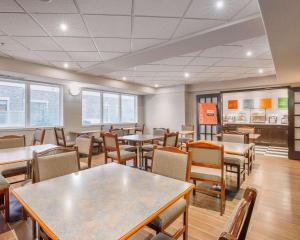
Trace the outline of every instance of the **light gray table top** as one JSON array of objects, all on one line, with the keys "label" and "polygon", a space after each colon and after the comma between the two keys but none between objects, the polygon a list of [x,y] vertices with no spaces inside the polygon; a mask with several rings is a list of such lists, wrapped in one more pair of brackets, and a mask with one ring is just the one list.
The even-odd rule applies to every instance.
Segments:
[{"label": "light gray table top", "polygon": [[163,138],[163,136],[148,135],[144,134],[137,134],[133,135],[128,135],[119,137],[119,140],[123,140],[137,142],[143,142],[155,140]]},{"label": "light gray table top", "polygon": [[235,143],[231,142],[213,141],[211,142],[218,144],[222,144],[224,147],[224,152],[228,154],[243,155],[247,154],[251,146],[254,146],[251,144]]},{"label": "light gray table top", "polygon": [[71,240],[82,239],[114,240],[119,239],[126,239],[132,235],[152,220],[170,205],[183,196],[189,193],[193,188],[192,184],[165,177],[114,163],[110,163],[68,175],[26,186],[13,189],[13,193],[25,208],[53,239]]}]

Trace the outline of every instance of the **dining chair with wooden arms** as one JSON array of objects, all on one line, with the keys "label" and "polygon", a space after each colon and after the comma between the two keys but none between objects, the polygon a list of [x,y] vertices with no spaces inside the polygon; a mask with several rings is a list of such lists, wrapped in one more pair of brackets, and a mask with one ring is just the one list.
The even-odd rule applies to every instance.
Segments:
[{"label": "dining chair with wooden arms", "polygon": [[[25,181],[29,176],[29,163],[23,162],[19,162],[21,163],[15,163],[7,165],[4,165],[0,166],[0,174],[2,174],[5,178],[12,177],[25,174]],[[25,147],[25,135],[20,136],[14,135],[10,135],[6,136],[0,137],[0,149],[4,149],[21,147]],[[15,182],[19,182],[21,181],[17,181]]]},{"label": "dining chair with wooden arms", "polygon": [[[194,133],[193,133],[189,134],[185,134],[180,136],[178,140],[179,143],[182,149],[187,142],[195,140],[194,139]],[[195,128],[194,129],[194,125],[182,125],[181,127],[181,131],[192,131],[194,132]]]},{"label": "dining chair with wooden arms", "polygon": [[[223,215],[225,207],[225,189],[224,166],[224,146],[210,142],[202,141],[198,141],[194,142],[187,142],[187,150],[192,152],[192,163],[191,178],[196,186],[195,190],[193,192],[195,195],[196,190],[207,194],[213,194],[220,197],[220,214]],[[208,185],[216,185],[220,186],[220,191],[219,189],[215,189],[211,186],[201,185],[197,185],[197,181],[210,184]]]},{"label": "dining chair with wooden arms", "polygon": [[251,187],[247,187],[244,193],[243,197],[235,208],[231,216],[228,221],[224,230],[221,234],[218,240],[244,240],[246,239],[249,226],[251,218],[255,204],[257,196],[257,190]]},{"label": "dining chair with wooden arms", "polygon": [[33,137],[33,143],[31,144],[36,145],[40,145],[44,143],[44,141],[46,130],[44,129],[37,128],[34,130]]},{"label": "dining chair with wooden arms", "polygon": [[119,164],[123,164],[126,165],[126,162],[133,159],[134,167],[137,167],[137,154],[134,152],[129,151],[125,150],[120,147],[117,134],[115,134],[107,132],[103,134],[104,147],[105,155],[105,163],[107,163],[109,158],[113,161],[117,161]]},{"label": "dining chair with wooden arms", "polygon": [[[183,151],[175,147],[162,147],[154,150],[151,172],[153,173],[182,181],[187,181],[188,183],[190,179],[191,167],[191,153]],[[188,218],[189,196],[180,199],[164,211],[147,225],[153,229],[157,232],[164,232],[167,227],[169,226],[177,219],[181,216],[183,216],[183,226],[174,233],[172,237],[176,239],[183,235],[183,239],[186,240],[188,235]]]},{"label": "dining chair with wooden arms", "polygon": [[[82,170],[86,169],[91,168],[92,157],[93,153],[94,137],[95,136],[82,135],[78,137],[77,137],[75,141],[75,146],[77,149],[79,157],[80,168]],[[82,158],[87,158],[87,162],[83,161],[80,160]]]},{"label": "dining chair with wooden arms", "polygon": [[5,216],[6,223],[7,222],[9,222],[9,189],[10,185],[8,181],[0,174],[0,210],[4,210]]},{"label": "dining chair with wooden arms", "polygon": [[134,132],[135,134],[139,133],[144,134],[144,129],[145,125],[142,123],[136,123],[134,128]]},{"label": "dining chair with wooden arms", "polygon": [[65,136],[64,129],[64,128],[55,127],[54,130],[56,141],[57,146],[68,147],[73,147],[75,144],[75,142],[71,141],[67,141]]}]

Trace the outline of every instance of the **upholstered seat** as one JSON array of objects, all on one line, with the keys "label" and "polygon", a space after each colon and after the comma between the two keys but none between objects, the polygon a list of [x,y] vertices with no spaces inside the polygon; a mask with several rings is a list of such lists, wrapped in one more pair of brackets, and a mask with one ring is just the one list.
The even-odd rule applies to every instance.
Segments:
[{"label": "upholstered seat", "polygon": [[121,151],[122,150],[133,152],[136,152],[137,151],[137,147],[136,146],[128,145],[121,145],[119,146]]},{"label": "upholstered seat", "polygon": [[155,145],[151,144],[147,144],[142,146],[142,151],[153,151],[153,149]]},{"label": "upholstered seat", "polygon": [[[136,157],[136,153],[123,150],[120,150],[120,154],[121,160],[123,159],[127,159],[131,157],[133,158]],[[117,151],[112,151],[114,152],[108,152],[107,155],[109,157],[115,159],[119,158],[118,157]]]},{"label": "upholstered seat", "polygon": [[186,200],[184,199],[180,199],[172,205],[163,212],[151,222],[150,222],[149,226],[154,227],[158,229],[162,229],[164,225],[165,226],[172,222],[176,219],[185,211],[186,207]]},{"label": "upholstered seat", "polygon": [[221,173],[220,169],[209,168],[196,166],[192,166],[191,174],[191,178],[204,179],[210,180],[213,181],[221,181]]},{"label": "upholstered seat", "polygon": [[173,240],[173,238],[163,233],[160,233],[158,234],[151,239],[152,240]]},{"label": "upholstered seat", "polygon": [[27,173],[27,167],[28,167],[26,162],[22,162],[18,163],[11,164],[4,166],[0,166],[0,172],[4,177],[13,176],[19,175]]},{"label": "upholstered seat", "polygon": [[238,165],[243,166],[245,162],[245,157],[237,155],[225,154],[224,157],[224,163],[227,164],[234,165]]},{"label": "upholstered seat", "polygon": [[1,191],[5,189],[9,188],[10,185],[8,181],[0,174],[0,191]]}]

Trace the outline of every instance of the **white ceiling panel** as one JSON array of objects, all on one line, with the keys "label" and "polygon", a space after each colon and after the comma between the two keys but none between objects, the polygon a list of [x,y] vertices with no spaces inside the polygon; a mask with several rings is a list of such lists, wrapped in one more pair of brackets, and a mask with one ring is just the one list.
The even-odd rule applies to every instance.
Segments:
[{"label": "white ceiling panel", "polygon": [[9,50],[13,51],[22,50],[26,51],[27,49],[19,43],[16,41],[7,36],[0,36],[0,43],[3,43],[3,45],[0,45],[0,51],[3,50]]},{"label": "white ceiling panel", "polygon": [[224,21],[216,20],[196,19],[183,19],[175,33],[174,37],[176,38],[181,37],[192,34],[220,25],[224,24]]},{"label": "white ceiling panel", "polygon": [[224,59],[220,61],[215,64],[215,66],[219,66],[232,67],[237,67],[241,66],[245,63],[248,62],[249,59]]},{"label": "white ceiling panel", "polygon": [[64,48],[65,51],[97,51],[97,50],[91,38],[64,37],[56,37],[54,38],[57,43]]},{"label": "white ceiling panel", "polygon": [[172,57],[174,58],[170,58],[155,62],[152,64],[156,64],[173,65],[186,65],[194,58],[192,57]]},{"label": "white ceiling panel", "polygon": [[[53,36],[72,36],[85,37],[89,36],[89,35],[82,19],[80,15],[78,14],[35,14],[33,15],[41,25],[45,28],[48,33],[49,34]],[[67,31],[63,31],[59,28],[62,23],[67,25]]]},{"label": "white ceiling panel", "polygon": [[77,64],[82,68],[86,68],[90,67],[99,63],[100,62],[92,61],[84,62],[78,61]]},{"label": "white ceiling panel", "polygon": [[191,18],[195,18],[214,19],[229,20],[232,18],[242,9],[248,4],[249,0],[228,0],[224,1],[224,7],[219,9],[215,6],[217,1],[213,0],[194,0],[187,13],[184,17]]},{"label": "white ceiling panel", "polygon": [[206,67],[208,66],[200,66],[202,65],[197,66],[193,65],[188,65],[190,66],[186,66],[184,69],[185,72],[191,72],[198,73],[203,71],[208,68]]},{"label": "white ceiling panel", "polygon": [[240,19],[251,16],[256,14],[260,14],[260,10],[258,2],[258,0],[252,0],[249,4],[238,13],[234,18],[235,19]]},{"label": "white ceiling panel", "polygon": [[124,53],[110,52],[102,52],[100,53],[103,60],[104,61],[110,60],[121,56],[125,54]]},{"label": "white ceiling panel", "polygon": [[248,68],[240,67],[218,67],[214,66],[212,67],[207,67],[209,68],[205,69],[205,72],[220,73],[243,73],[247,72]]},{"label": "white ceiling panel", "polygon": [[[242,52],[241,47],[239,46],[218,46],[216,47],[207,49],[203,51],[200,55],[200,56],[205,57],[209,57],[224,58],[229,57],[227,58],[233,57],[234,54]],[[245,52],[243,52],[243,55],[245,55]]]},{"label": "white ceiling panel", "polygon": [[150,0],[152,1],[146,0],[135,0],[134,3],[134,11],[135,15],[150,16],[154,16],[173,17],[181,17],[188,6],[190,0]]},{"label": "white ceiling panel", "polygon": [[97,46],[100,51],[117,52],[130,52],[130,39],[114,38],[95,38],[95,41]]},{"label": "white ceiling panel", "polygon": [[198,73],[195,78],[211,78],[215,77],[219,75],[219,73],[210,73],[205,72],[201,73]]},{"label": "white ceiling panel", "polygon": [[257,59],[251,59],[247,60],[248,61],[242,63],[241,66],[248,67],[252,67],[263,68],[267,67],[265,68],[274,68],[274,65],[273,60]]},{"label": "white ceiling panel", "polygon": [[43,64],[46,63],[45,59],[42,58],[36,54],[29,50],[25,50],[19,51],[20,50],[16,51],[2,51],[6,54],[18,59],[27,61],[36,62]]},{"label": "white ceiling panel", "polygon": [[50,61],[69,61],[71,60],[69,56],[64,52],[45,51],[38,51],[35,53],[44,59]]},{"label": "white ceiling panel", "polygon": [[[258,74],[259,72],[259,70],[260,68],[252,68],[248,68],[248,70],[244,73],[249,74],[247,73],[252,74]],[[275,69],[273,68],[262,68],[260,69],[263,69],[263,73],[275,73]]]},{"label": "white ceiling panel", "polygon": [[93,37],[111,37],[130,38],[131,34],[131,17],[129,16],[118,16],[98,15],[84,15],[87,25]]},{"label": "white ceiling panel", "polygon": [[220,61],[222,59],[220,58],[215,58],[201,57],[197,57],[189,64],[192,65],[197,65],[210,66]]},{"label": "white ceiling panel", "polygon": [[77,0],[78,5],[81,13],[94,14],[102,14],[121,15],[130,15],[131,13],[132,4],[132,0]]},{"label": "white ceiling panel", "polygon": [[26,10],[27,11],[31,13],[77,13],[77,10],[73,0],[54,0],[48,3],[46,1],[34,0],[17,0]]},{"label": "white ceiling panel", "polygon": [[174,31],[175,31],[177,25],[179,21],[179,19],[175,18],[164,18],[142,17],[136,17],[134,18],[133,31],[133,37],[136,38],[152,38],[165,39],[169,39]]},{"label": "white ceiling panel", "polygon": [[46,36],[45,32],[41,29],[39,25],[33,21],[31,17],[25,14],[21,13],[0,13],[0,29],[4,32],[10,35],[17,36]]},{"label": "white ceiling panel", "polygon": [[16,37],[14,38],[28,48],[32,50],[52,51],[59,51],[62,49],[49,37]]},{"label": "white ceiling panel", "polygon": [[[68,68],[66,69],[79,70],[80,68],[80,67],[77,63],[73,62],[68,62]],[[51,64],[52,64],[59,68],[64,68],[65,70],[65,66],[64,66],[66,62],[51,62]]]},{"label": "white ceiling panel", "polygon": [[18,6],[16,2],[11,0],[1,0],[0,3],[0,12],[23,12],[23,9],[22,8]]},{"label": "white ceiling panel", "polygon": [[86,61],[101,62],[101,58],[98,52],[69,52],[69,54],[74,61]]},{"label": "white ceiling panel", "polygon": [[133,39],[132,40],[132,51],[136,51],[149,47],[165,42],[165,40],[155,39],[139,39],[135,38]]}]

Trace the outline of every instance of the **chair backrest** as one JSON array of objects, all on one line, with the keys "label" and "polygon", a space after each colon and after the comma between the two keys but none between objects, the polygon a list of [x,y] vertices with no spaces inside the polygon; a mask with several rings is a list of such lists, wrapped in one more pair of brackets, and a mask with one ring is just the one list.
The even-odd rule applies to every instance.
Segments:
[{"label": "chair backrest", "polygon": [[188,142],[187,145],[187,150],[192,152],[192,165],[200,166],[205,167],[220,169],[221,169],[223,173],[224,159],[224,146],[210,142],[204,141],[199,141],[195,142]]},{"label": "chair backrest", "polygon": [[66,147],[66,141],[65,137],[64,130],[63,128],[55,127],[54,130],[56,141],[57,145],[60,146]]},{"label": "chair backrest", "polygon": [[234,210],[230,219],[229,220],[225,229],[218,239],[221,240],[245,240],[246,238],[247,233],[252,214],[253,210],[256,200],[257,194],[257,190],[253,188],[249,187],[247,187],[244,194],[243,199],[241,199],[239,203]]},{"label": "chair backrest", "polygon": [[105,152],[115,151],[119,151],[119,148],[118,135],[113,133],[107,132],[102,135],[103,139],[103,141]]},{"label": "chair backrest", "polygon": [[177,133],[173,132],[175,133],[168,133],[164,134],[164,141],[163,146],[172,147],[177,147],[178,139],[178,134],[180,133],[176,132]]},{"label": "chair backrest", "polygon": [[14,135],[6,135],[8,136],[4,136],[0,137],[0,149],[4,149],[20,147],[24,147],[25,145],[25,135],[20,136]]},{"label": "chair backrest", "polygon": [[36,128],[34,131],[33,136],[33,145],[42,144],[44,143],[44,139],[46,131],[45,129]]},{"label": "chair backrest", "polygon": [[124,136],[125,135],[125,131],[121,128],[115,128],[111,130],[111,133],[117,134],[119,136],[117,137]]},{"label": "chair backrest", "polygon": [[92,158],[93,152],[93,145],[95,141],[95,137],[94,136],[82,135],[78,137],[77,137],[75,141],[75,144],[80,157],[80,153],[81,154],[87,155],[88,159],[88,166],[90,169],[91,165]]},{"label": "chair backrest", "polygon": [[181,130],[186,131],[194,131],[194,125],[182,125],[181,128]]},{"label": "chair backrest", "polygon": [[167,133],[169,133],[169,129],[165,128],[153,128],[153,135],[156,136],[163,136]]},{"label": "chair backrest", "polygon": [[189,181],[190,179],[191,165],[191,153],[180,150],[178,148],[174,147],[162,147],[164,148],[155,149],[153,154],[152,167],[152,172],[161,175],[165,176],[184,181]]},{"label": "chair backrest", "polygon": [[111,125],[102,125],[101,127],[101,131],[106,132],[110,132],[112,130],[113,126]]},{"label": "chair backrest", "polygon": [[242,143],[249,143],[249,134],[247,133],[231,132],[227,132],[229,133],[222,133],[222,141],[225,142]]},{"label": "chair backrest", "polygon": [[79,160],[78,157],[78,153],[76,149],[69,149],[61,147],[57,147],[52,149],[41,152],[33,152],[32,173],[32,177],[33,175],[32,182],[34,183],[61,176],[76,172],[80,170]]},{"label": "chair backrest", "polygon": [[145,125],[141,123],[136,123],[135,126],[135,134],[137,132],[141,132],[143,134],[144,133],[144,129]]}]

